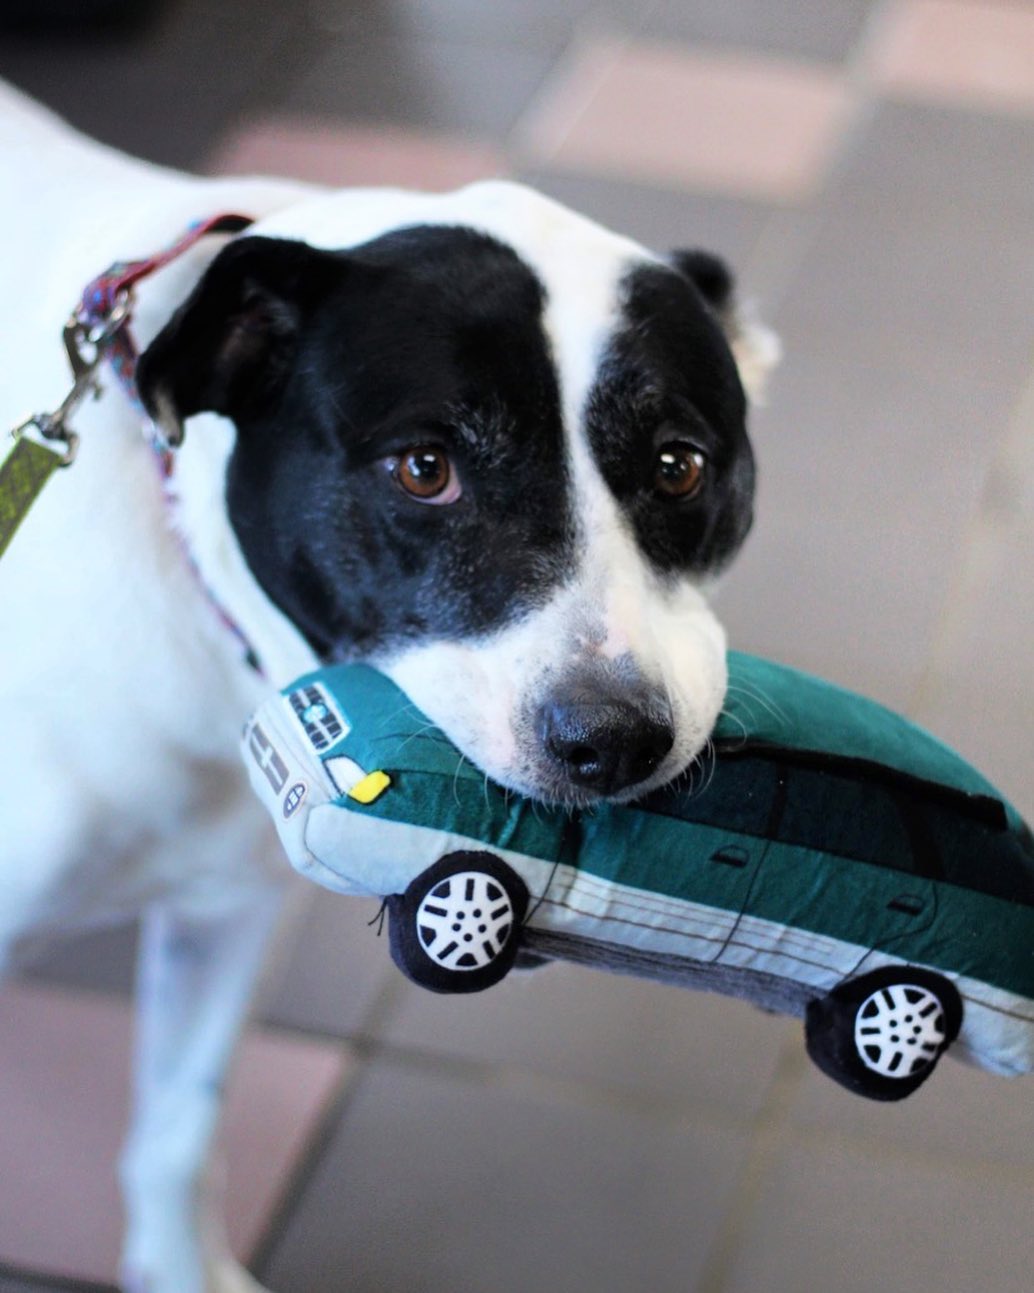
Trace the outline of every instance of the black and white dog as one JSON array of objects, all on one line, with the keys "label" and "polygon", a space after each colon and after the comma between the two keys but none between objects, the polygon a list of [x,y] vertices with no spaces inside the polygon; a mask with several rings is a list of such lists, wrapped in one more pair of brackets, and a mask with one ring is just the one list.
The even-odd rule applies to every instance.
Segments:
[{"label": "black and white dog", "polygon": [[[697,756],[724,700],[724,636],[705,599],[708,582],[734,555],[750,527],[754,468],[745,428],[746,397],[775,349],[769,335],[736,320],[726,268],[702,252],[660,258],[520,186],[493,181],[440,197],[393,191],[324,192],[277,180],[203,180],[162,171],[97,148],[12,92],[0,89],[0,181],[5,254],[0,426],[15,424],[30,407],[54,407],[67,388],[60,329],[82,286],[112,262],[163,248],[193,219],[232,209],[257,217],[248,235],[201,244],[140,287],[132,325],[145,348],[136,375],[146,405],[177,442],[173,507],[164,501],[137,412],[114,385],[77,415],[82,449],[73,469],[56,474],[0,564],[0,967],[34,934],[145,913],[136,1111],[122,1166],[127,1212],[124,1285],[151,1293],[232,1293],[257,1287],[231,1260],[206,1202],[206,1172],[223,1077],[280,904],[283,867],[238,765],[239,725],[267,689],[326,659],[364,657],[386,670],[491,779],[538,797],[575,803],[635,795],[674,776]],[[212,597],[236,622],[264,665],[265,681],[249,668],[210,605]]]}]

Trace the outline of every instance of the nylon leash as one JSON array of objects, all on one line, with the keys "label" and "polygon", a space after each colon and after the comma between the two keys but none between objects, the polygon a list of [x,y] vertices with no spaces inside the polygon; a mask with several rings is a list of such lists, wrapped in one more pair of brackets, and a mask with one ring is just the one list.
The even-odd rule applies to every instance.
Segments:
[{"label": "nylon leash", "polygon": [[63,465],[62,455],[28,438],[18,438],[13,450],[0,466],[0,557],[2,557],[23,520],[54,472]]}]

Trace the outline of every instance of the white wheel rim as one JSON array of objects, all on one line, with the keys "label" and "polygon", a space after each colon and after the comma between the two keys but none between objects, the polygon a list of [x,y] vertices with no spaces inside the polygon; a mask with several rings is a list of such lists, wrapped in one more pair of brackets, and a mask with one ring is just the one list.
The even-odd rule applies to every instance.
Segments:
[{"label": "white wheel rim", "polygon": [[914,984],[900,983],[879,989],[863,1001],[855,1017],[855,1044],[859,1055],[866,1067],[884,1077],[902,1079],[908,1078],[927,1068],[937,1059],[945,1040],[945,1018],[942,1003],[932,991]]},{"label": "white wheel rim", "polygon": [[514,910],[509,897],[501,884],[486,873],[475,871],[462,871],[448,877],[437,884],[422,900],[416,914],[416,926],[420,943],[429,958],[443,968],[459,972],[467,972],[483,968],[496,960],[506,944],[514,923]]}]

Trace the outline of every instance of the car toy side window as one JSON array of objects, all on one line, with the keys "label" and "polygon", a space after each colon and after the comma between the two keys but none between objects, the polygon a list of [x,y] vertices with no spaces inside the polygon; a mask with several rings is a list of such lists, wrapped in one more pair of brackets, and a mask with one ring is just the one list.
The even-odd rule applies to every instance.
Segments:
[{"label": "car toy side window", "polygon": [[934,803],[926,806],[925,813],[929,831],[942,859],[944,877],[948,882],[1010,901],[1034,906],[1034,857],[1026,848],[1024,839],[1013,831],[998,829],[978,819],[953,811],[949,805]]},{"label": "car toy side window", "polygon": [[762,839],[770,837],[774,818],[781,816],[781,767],[767,756],[723,757],[716,769],[705,764],[693,771],[693,780],[683,778],[650,794],[642,800],[640,806],[651,812]]},{"label": "car toy side window", "polygon": [[786,805],[777,831],[780,841],[892,869],[911,873],[928,871],[925,859],[917,855],[915,834],[902,810],[902,801],[890,786],[859,779],[842,771],[792,765],[788,770]]}]

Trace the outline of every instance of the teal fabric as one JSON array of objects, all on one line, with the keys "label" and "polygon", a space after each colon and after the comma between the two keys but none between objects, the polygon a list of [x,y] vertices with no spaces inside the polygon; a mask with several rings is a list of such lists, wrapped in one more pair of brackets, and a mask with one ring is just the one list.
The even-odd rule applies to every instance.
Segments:
[{"label": "teal fabric", "polygon": [[[549,863],[568,863],[609,883],[766,920],[958,973],[1034,999],[1034,851],[1022,823],[985,778],[932,736],[871,701],[770,662],[737,654],[730,656],[730,698],[713,736],[716,749],[695,772],[635,805],[604,805],[577,813],[532,802],[489,783],[387,678],[366,666],[332,666],[293,684],[319,683],[330,692],[351,729],[322,757],[347,756],[365,772],[388,771],[392,787],[368,806],[343,797],[338,804],[351,813],[440,830]],[[984,810],[988,802],[1000,809],[994,821]]]},{"label": "teal fabric", "polygon": [[712,738],[723,748],[775,748],[814,753],[886,767],[906,775],[972,795],[991,797],[1002,802],[1014,826],[1020,821],[1018,813],[979,772],[948,747],[916,725],[871,700],[814,677],[764,659],[736,652],[728,653],[729,685],[726,705]]},{"label": "teal fabric", "polygon": [[[1018,813],[986,778],[947,746],[916,725],[871,700],[785,666],[743,653],[730,652],[728,698],[712,737],[722,751],[777,749],[869,764],[973,796],[986,796],[1002,804],[1014,829],[1023,823]],[[332,687],[347,710],[354,729],[330,752],[346,754],[365,768],[403,765],[413,771],[438,772],[459,781],[484,781],[483,775],[461,755],[387,677],[366,665],[339,665],[308,675],[292,686],[314,681]]]},{"label": "teal fabric", "polygon": [[331,666],[300,678],[290,686],[292,691],[315,683],[330,690],[351,729],[322,756],[346,755],[368,771],[380,768],[403,768],[408,771],[437,773],[456,780],[484,782],[484,777],[421,712],[389,678],[369,666],[358,664]]}]

